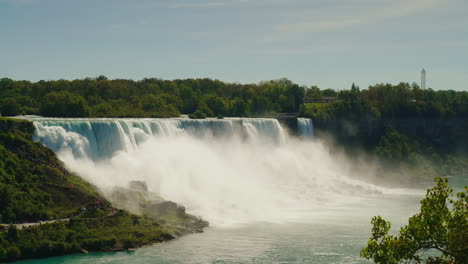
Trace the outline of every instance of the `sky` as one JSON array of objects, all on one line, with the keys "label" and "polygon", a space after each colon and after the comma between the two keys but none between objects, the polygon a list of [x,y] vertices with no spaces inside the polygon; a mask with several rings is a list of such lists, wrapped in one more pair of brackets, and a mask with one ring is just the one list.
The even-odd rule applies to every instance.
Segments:
[{"label": "sky", "polygon": [[420,82],[420,73],[423,67],[427,72],[427,86],[436,89],[468,90],[468,0],[462,0],[83,0],[0,0],[0,76],[20,80],[79,79],[103,74],[109,78],[127,78],[136,80],[153,77],[167,79],[207,77],[229,82],[252,83],[286,77],[301,85],[316,85],[321,88],[348,89],[353,82],[363,88],[378,83]]}]

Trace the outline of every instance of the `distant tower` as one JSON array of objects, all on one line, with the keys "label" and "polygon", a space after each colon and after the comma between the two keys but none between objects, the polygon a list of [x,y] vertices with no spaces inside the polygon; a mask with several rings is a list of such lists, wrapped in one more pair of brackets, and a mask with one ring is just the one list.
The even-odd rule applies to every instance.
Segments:
[{"label": "distant tower", "polygon": [[426,72],[424,68],[423,68],[421,72],[421,89],[426,89]]}]

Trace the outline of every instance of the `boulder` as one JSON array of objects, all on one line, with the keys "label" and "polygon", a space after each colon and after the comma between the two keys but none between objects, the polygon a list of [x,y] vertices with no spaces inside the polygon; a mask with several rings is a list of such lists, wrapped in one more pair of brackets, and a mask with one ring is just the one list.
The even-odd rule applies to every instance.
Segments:
[{"label": "boulder", "polygon": [[156,215],[162,215],[167,214],[171,212],[175,211],[178,209],[178,205],[176,203],[169,201],[163,201],[165,202],[151,204],[147,209]]}]

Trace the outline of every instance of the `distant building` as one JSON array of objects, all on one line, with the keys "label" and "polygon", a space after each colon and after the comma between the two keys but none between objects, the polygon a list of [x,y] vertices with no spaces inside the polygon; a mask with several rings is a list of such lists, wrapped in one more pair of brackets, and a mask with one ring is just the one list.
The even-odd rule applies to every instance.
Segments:
[{"label": "distant building", "polygon": [[421,89],[426,89],[426,72],[424,68],[423,68],[421,72]]}]

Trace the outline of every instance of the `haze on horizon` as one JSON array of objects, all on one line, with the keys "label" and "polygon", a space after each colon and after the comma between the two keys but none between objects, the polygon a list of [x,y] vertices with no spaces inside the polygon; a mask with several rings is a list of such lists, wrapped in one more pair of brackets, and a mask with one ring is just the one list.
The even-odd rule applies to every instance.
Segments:
[{"label": "haze on horizon", "polygon": [[428,88],[441,89],[468,90],[468,2],[463,0],[236,0],[98,0],[0,0],[0,77],[37,81],[43,79],[72,79],[105,75],[110,78],[126,78],[137,79],[152,77],[167,79],[208,77],[225,81],[246,83],[285,77],[305,86],[317,85],[321,88],[346,89],[354,82],[363,88],[376,83],[419,82],[421,68],[426,68]]}]

